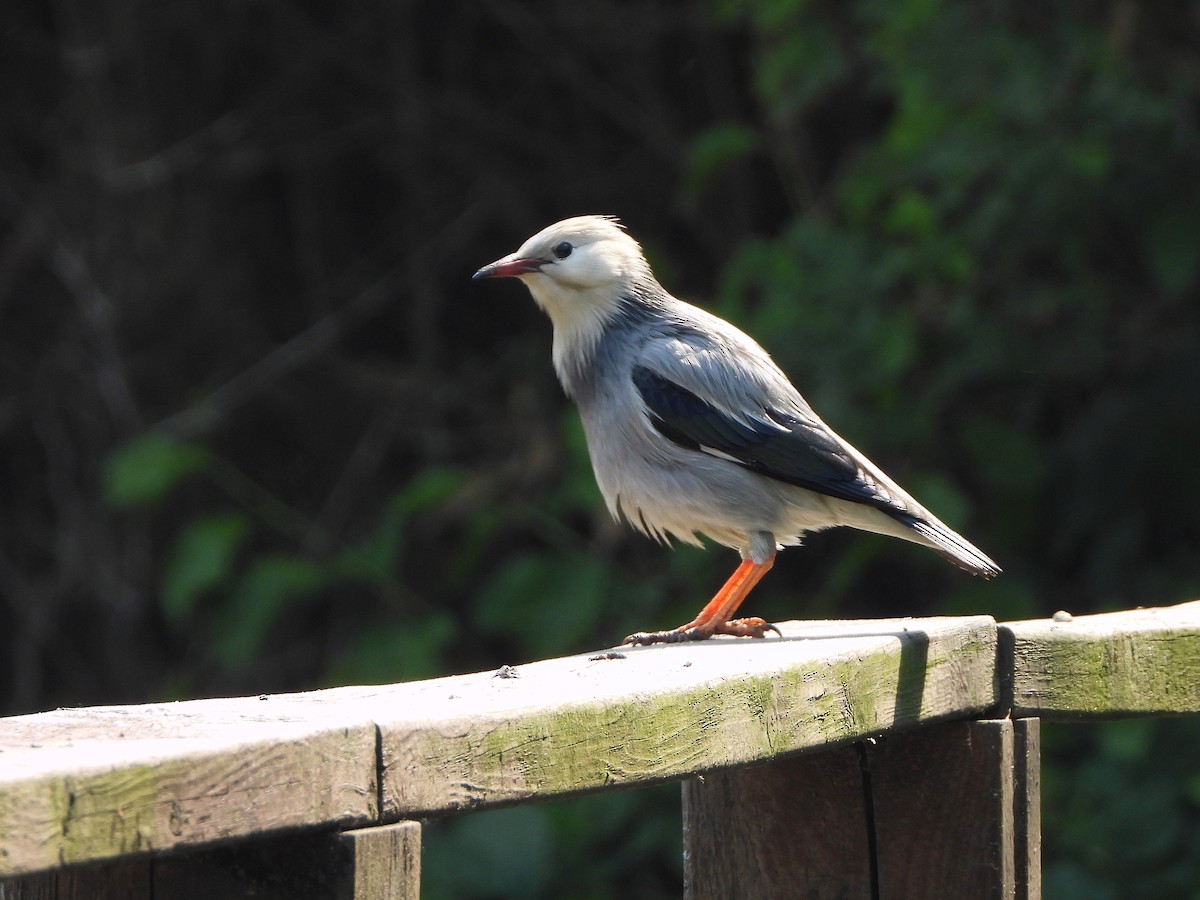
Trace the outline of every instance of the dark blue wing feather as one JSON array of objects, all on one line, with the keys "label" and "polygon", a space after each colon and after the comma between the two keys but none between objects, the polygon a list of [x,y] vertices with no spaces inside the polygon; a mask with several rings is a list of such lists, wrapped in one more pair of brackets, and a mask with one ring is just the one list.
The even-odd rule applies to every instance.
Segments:
[{"label": "dark blue wing feather", "polygon": [[632,370],[633,382],[650,412],[652,425],[664,436],[678,445],[697,451],[709,448],[734,459],[737,463],[759,474],[835,498],[874,506],[893,515],[905,515],[875,483],[864,478],[861,467],[839,440],[820,424],[776,409],[760,409],[761,419],[737,420],[688,390],[648,368],[639,365]]}]

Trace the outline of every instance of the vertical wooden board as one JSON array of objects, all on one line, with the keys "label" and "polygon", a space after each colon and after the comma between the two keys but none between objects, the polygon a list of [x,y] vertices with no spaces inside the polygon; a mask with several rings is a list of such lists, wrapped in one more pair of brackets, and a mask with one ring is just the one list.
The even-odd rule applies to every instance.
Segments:
[{"label": "vertical wooden board", "polygon": [[144,859],[119,861],[102,866],[69,869],[59,873],[55,900],[152,900],[151,861]]},{"label": "vertical wooden board", "polygon": [[56,881],[57,873],[44,873],[35,875],[9,879],[0,879],[0,900],[56,900]]},{"label": "vertical wooden board", "polygon": [[0,880],[0,900],[57,900],[57,881],[58,873],[51,872],[11,879]]},{"label": "vertical wooden board", "polygon": [[346,832],[337,837],[344,851],[345,866],[344,877],[336,900],[420,900],[421,825],[417,822],[406,821],[394,824]]},{"label": "vertical wooden board", "polygon": [[1013,807],[1013,726],[1007,719],[943,724],[879,739],[869,751],[869,773],[877,851],[877,868],[880,900],[988,898],[1011,900],[1015,897],[1015,877]]},{"label": "vertical wooden board", "polygon": [[148,858],[103,864],[77,867],[9,880],[0,880],[0,900],[152,900],[151,862]]},{"label": "vertical wooden board", "polygon": [[181,900],[320,900],[419,900],[420,826],[414,821],[350,832],[304,831],[191,852],[168,854],[154,861],[153,896]]},{"label": "vertical wooden board", "polygon": [[690,900],[703,900],[733,897],[803,897],[807,900],[872,900],[869,836],[859,750],[854,746],[845,746],[751,767],[714,772],[683,782],[685,896]]},{"label": "vertical wooden board", "polygon": [[1016,900],[1041,900],[1041,888],[1040,719],[1018,719],[1013,721],[1014,733],[1014,843],[1016,874]]},{"label": "vertical wooden board", "polygon": [[298,831],[256,840],[192,851],[166,854],[154,860],[153,897],[176,900],[338,900],[348,858],[339,842],[339,834],[328,831]]}]

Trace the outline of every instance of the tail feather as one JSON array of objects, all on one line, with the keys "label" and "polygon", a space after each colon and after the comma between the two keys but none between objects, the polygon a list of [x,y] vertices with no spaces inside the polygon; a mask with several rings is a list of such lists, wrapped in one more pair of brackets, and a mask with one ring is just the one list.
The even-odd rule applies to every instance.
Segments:
[{"label": "tail feather", "polygon": [[930,546],[947,559],[969,573],[989,579],[999,574],[1002,570],[997,564],[963,537],[936,520],[931,521],[908,515],[894,516],[927,541]]}]

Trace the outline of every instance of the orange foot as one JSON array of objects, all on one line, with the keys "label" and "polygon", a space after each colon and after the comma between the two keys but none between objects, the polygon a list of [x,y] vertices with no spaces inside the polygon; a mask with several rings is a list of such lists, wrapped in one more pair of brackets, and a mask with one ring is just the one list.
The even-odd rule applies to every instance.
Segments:
[{"label": "orange foot", "polygon": [[757,617],[734,619],[730,618],[751,590],[772,566],[775,554],[773,553],[762,562],[756,563],[749,559],[744,560],[727,582],[692,621],[672,630],[652,632],[640,632],[628,636],[622,643],[638,645],[704,640],[715,634],[724,634],[762,638],[768,630],[780,634],[778,628]]}]

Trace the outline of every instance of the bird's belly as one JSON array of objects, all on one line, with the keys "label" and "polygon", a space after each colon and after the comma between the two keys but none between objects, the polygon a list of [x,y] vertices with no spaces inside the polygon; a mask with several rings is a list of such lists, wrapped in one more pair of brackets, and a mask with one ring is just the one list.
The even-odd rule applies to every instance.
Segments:
[{"label": "bird's belly", "polygon": [[592,454],[596,478],[611,512],[649,535],[664,541],[669,535],[688,543],[699,543],[698,535],[740,550],[747,547],[750,533],[769,532],[782,544],[797,544],[804,532],[835,524],[823,497],[758,475],[735,463],[697,451],[655,445],[616,461]]}]

